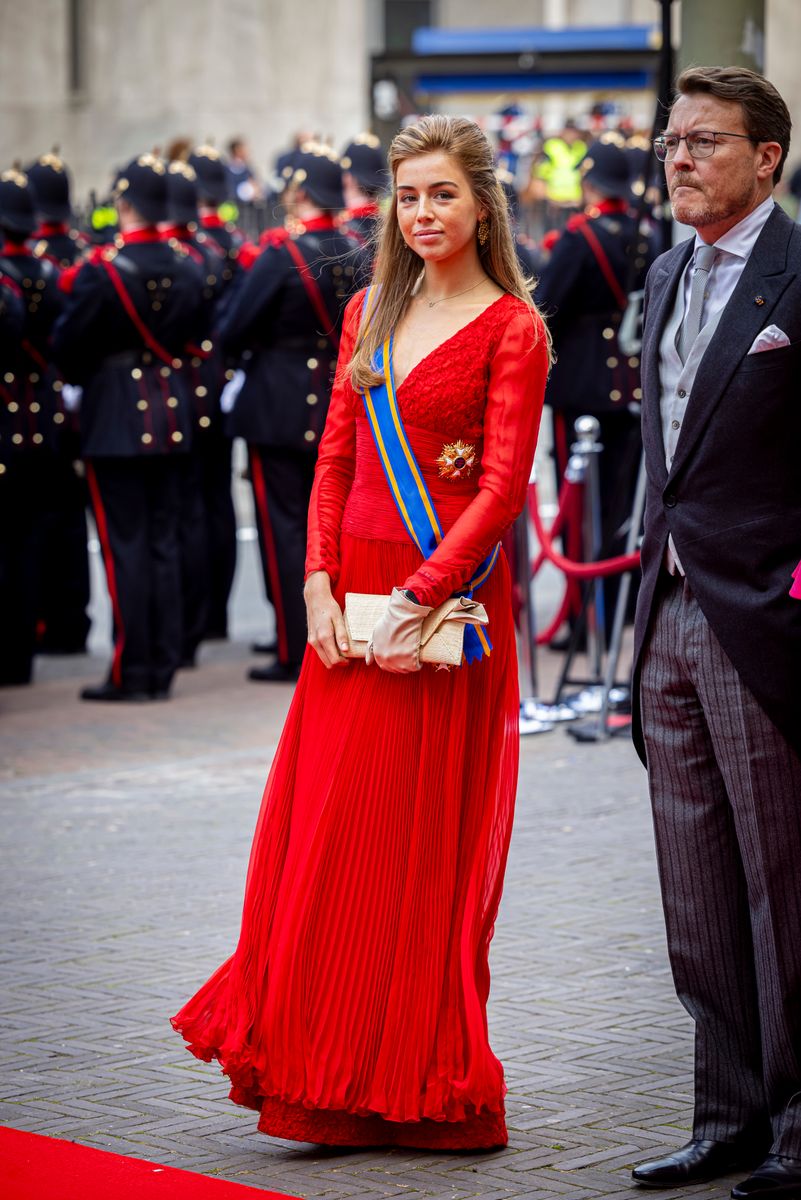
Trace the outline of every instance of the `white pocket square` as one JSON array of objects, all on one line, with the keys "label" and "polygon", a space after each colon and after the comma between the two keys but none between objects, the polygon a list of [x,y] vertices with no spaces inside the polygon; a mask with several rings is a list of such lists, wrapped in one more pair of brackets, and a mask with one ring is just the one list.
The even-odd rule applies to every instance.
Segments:
[{"label": "white pocket square", "polygon": [[790,338],[778,326],[771,324],[761,331],[755,339],[748,352],[749,355],[785,347],[790,345]]}]

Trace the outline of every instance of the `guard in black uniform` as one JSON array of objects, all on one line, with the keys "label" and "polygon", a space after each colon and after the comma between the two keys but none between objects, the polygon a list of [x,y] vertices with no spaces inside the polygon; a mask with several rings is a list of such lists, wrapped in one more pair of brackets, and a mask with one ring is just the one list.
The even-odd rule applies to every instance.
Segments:
[{"label": "guard in black uniform", "polygon": [[[43,565],[50,532],[59,501],[61,433],[66,420],[61,399],[62,382],[51,365],[49,337],[64,301],[58,286],[58,272],[51,260],[33,255],[26,244],[35,227],[33,197],[25,174],[13,169],[0,177],[0,230],[5,240],[0,253],[0,274],[4,279],[4,330],[0,376],[0,634],[0,685],[30,683],[38,620],[43,604]],[[12,335],[18,324],[20,305],[24,320],[16,342]]]},{"label": "guard in black uniform", "polygon": [[51,259],[62,269],[71,266],[88,247],[88,242],[79,231],[72,227],[73,214],[71,204],[69,174],[65,162],[54,152],[43,155],[27,168],[26,172],[33,195],[38,225],[32,236],[35,253],[39,256],[45,255]]},{"label": "guard in black uniform", "polygon": [[[343,189],[346,206],[341,227],[368,251],[368,259],[371,270],[377,246],[376,240],[381,218],[380,201],[389,188],[389,174],[385,156],[378,138],[372,133],[362,133],[346,146],[341,161],[343,172]],[[357,281],[360,287],[370,282],[368,278]]]},{"label": "guard in black uniform", "polygon": [[231,222],[224,221],[219,214],[219,207],[230,199],[231,178],[218,151],[212,146],[204,145],[195,149],[188,160],[196,175],[200,226],[206,235],[216,243],[226,261],[223,271],[223,284],[228,286],[236,273],[238,252],[244,241],[241,231]]},{"label": "guard in black uniform", "polygon": [[115,189],[121,232],[119,247],[97,248],[75,279],[70,302],[54,331],[53,350],[69,380],[82,386],[81,439],[90,493],[105,564],[114,617],[114,652],[107,682],[83,690],[83,699],[105,701],[166,698],[180,660],[182,612],[178,534],[182,476],[191,442],[193,413],[183,368],[187,344],[192,342],[202,313],[203,271],[186,252],[164,243],[157,226],[168,219],[166,165],[149,153],[129,163],[118,178]]},{"label": "guard in black uniform", "polygon": [[296,679],[307,640],[303,585],[307,514],[318,445],[324,427],[336,361],[343,312],[365,253],[354,240],[336,228],[335,217],[344,205],[341,165],[326,148],[315,146],[301,151],[288,193],[291,230],[277,231],[248,271],[233,297],[220,329],[224,352],[238,360],[247,375],[231,414],[230,433],[247,441],[266,592],[276,612],[278,661],[265,668],[252,668],[249,678],[266,682]]},{"label": "guard in black uniform", "polygon": [[226,379],[222,355],[211,339],[218,308],[225,289],[223,274],[228,262],[215,240],[199,228],[196,175],[190,164],[176,160],[168,166],[168,185],[170,224],[162,231],[169,244],[183,246],[204,272],[202,327],[198,328],[195,344],[189,348],[184,368],[194,411],[192,443],[182,511],[181,533],[184,616],[182,665],[193,666],[198,646],[207,637],[223,638],[227,636],[227,608],[236,566],[236,521],[231,490],[232,442],[226,432],[219,399]]},{"label": "guard in black uniform", "polygon": [[[85,651],[89,627],[90,578],[87,539],[86,507],[88,500],[85,482],[78,470],[77,461],[81,456],[77,412],[67,410],[62,428],[58,469],[58,501],[50,528],[49,543],[45,550],[43,565],[42,609],[39,626],[38,651],[45,653],[81,653]],[[61,158],[54,152],[42,156],[26,169],[39,224],[30,241],[35,256],[49,259],[62,271],[69,269],[88,248],[88,242],[72,225],[69,172]]]},{"label": "guard in black uniform", "polygon": [[[538,304],[548,318],[557,357],[545,393],[554,415],[554,443],[558,478],[561,482],[576,417],[593,414],[601,424],[600,483],[604,556],[622,552],[641,453],[639,406],[641,397],[639,356],[626,356],[618,345],[618,331],[627,303],[627,292],[640,288],[655,254],[652,236],[640,230],[629,209],[629,164],[618,138],[594,141],[581,165],[585,211],[570,218],[542,272],[536,294]],[[610,623],[618,581],[612,578],[605,587],[606,620]]]}]

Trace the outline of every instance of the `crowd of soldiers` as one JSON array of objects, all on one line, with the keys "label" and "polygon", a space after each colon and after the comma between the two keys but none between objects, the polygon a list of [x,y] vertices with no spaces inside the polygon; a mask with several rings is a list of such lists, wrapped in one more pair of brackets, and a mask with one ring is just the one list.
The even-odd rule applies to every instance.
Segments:
[{"label": "crowd of soldiers", "polygon": [[[245,441],[266,595],[275,612],[273,659],[248,673],[256,681],[297,679],[306,639],[302,586],[307,507],[335,367],[343,309],[349,297],[370,278],[376,228],[388,179],[378,139],[368,134],[355,138],[340,156],[320,143],[302,143],[277,161],[284,221],[250,243],[219,213],[230,198],[230,173],[217,150],[204,145],[171,160],[143,153],[117,173],[112,191],[117,227],[86,236],[72,229],[68,171],[56,153],[0,177],[0,340],[0,506],[0,686],[28,683],[35,654],[83,652],[89,630],[86,507],[92,508],[113,614],[113,650],[107,678],[81,692],[86,701],[150,700],[168,697],[177,669],[194,666],[201,642],[228,635],[228,605],[236,561],[236,521],[232,497],[232,440]],[[559,234],[538,245],[518,231],[518,252],[528,273],[539,278],[537,300],[551,320],[559,357],[547,396],[556,413],[598,412],[609,449],[610,491],[620,493],[621,457],[631,459],[639,391],[638,360],[619,351],[617,337],[627,294],[641,284],[655,248],[643,214],[633,215],[632,158],[615,135],[594,140],[574,166],[582,195]],[[514,223],[519,212],[519,191],[509,173],[498,167]],[[606,520],[610,539],[628,500],[619,498]]]}]

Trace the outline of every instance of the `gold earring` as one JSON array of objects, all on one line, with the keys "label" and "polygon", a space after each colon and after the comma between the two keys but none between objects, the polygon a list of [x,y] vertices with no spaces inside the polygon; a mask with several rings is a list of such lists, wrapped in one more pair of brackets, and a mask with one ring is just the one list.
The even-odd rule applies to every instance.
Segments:
[{"label": "gold earring", "polygon": [[481,246],[485,245],[489,238],[489,222],[487,217],[482,217],[478,224],[478,241]]}]

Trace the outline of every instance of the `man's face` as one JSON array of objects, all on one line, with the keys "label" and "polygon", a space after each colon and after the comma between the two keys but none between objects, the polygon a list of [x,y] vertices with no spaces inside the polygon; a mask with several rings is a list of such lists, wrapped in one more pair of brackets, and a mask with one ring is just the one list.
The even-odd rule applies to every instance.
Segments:
[{"label": "man's face", "polygon": [[[772,173],[767,173],[760,147],[742,137],[722,137],[716,137],[714,153],[710,157],[695,159],[688,152],[685,141],[680,142],[675,158],[665,163],[667,185],[675,220],[699,229],[728,223],[733,224],[746,215],[767,193],[764,186]],[[726,101],[704,94],[679,95],[672,108],[666,133],[680,136],[699,131],[721,131],[741,135],[746,134],[741,105],[735,101]]]}]

